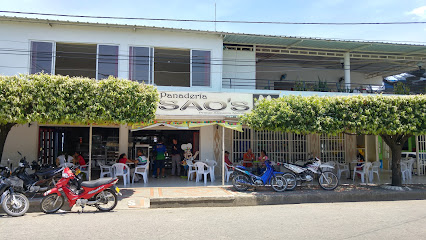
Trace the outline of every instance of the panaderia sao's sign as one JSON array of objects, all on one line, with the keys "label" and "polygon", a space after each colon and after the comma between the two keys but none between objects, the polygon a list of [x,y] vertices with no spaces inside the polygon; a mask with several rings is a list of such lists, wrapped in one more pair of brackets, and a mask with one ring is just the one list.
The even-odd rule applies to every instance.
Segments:
[{"label": "panaderia sao's sign", "polygon": [[178,92],[160,91],[160,100],[156,115],[225,115],[229,116],[236,115],[241,115],[252,110],[253,104],[252,94],[228,93],[207,93],[193,92]]}]

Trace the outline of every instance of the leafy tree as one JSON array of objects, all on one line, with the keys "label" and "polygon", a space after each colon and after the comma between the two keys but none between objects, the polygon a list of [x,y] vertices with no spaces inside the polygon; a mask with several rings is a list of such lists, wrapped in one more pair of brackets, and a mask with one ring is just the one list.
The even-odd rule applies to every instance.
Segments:
[{"label": "leafy tree", "polygon": [[14,125],[32,122],[61,124],[66,123],[88,124],[93,123],[136,123],[154,120],[157,103],[159,99],[157,91],[153,86],[122,79],[110,78],[98,81],[93,79],[43,74],[34,75],[6,76],[0,76],[0,159],[1,159],[6,139],[9,132]]},{"label": "leafy tree", "polygon": [[380,135],[389,146],[392,151],[392,185],[397,186],[402,184],[401,177],[400,164],[402,147],[410,136],[426,134],[426,96],[421,95],[405,96],[387,96],[377,95],[372,96],[328,97],[322,97],[314,96],[310,97],[290,96],[268,100],[262,100],[251,113],[242,116],[241,121],[254,129],[260,129],[276,131],[293,132],[301,134],[315,133],[320,134],[336,134],[340,133],[357,134],[369,134]]},{"label": "leafy tree", "polygon": [[409,86],[399,81],[400,82],[397,82],[394,86],[394,92],[395,94],[408,95],[410,94],[410,90]]}]

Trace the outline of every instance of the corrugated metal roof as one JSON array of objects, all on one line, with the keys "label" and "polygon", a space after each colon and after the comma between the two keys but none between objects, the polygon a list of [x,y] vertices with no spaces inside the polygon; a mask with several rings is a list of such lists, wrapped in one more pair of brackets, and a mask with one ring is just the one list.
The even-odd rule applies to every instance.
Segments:
[{"label": "corrugated metal roof", "polygon": [[426,45],[405,44],[373,42],[363,41],[365,42],[357,41],[334,40],[324,39],[315,39],[305,38],[289,37],[271,36],[236,34],[227,34],[224,38],[224,43],[239,44],[254,44],[261,45],[284,46],[282,47],[290,46],[300,48],[322,49],[342,51],[348,51],[352,50],[356,52],[367,52],[386,53],[405,54],[418,51],[416,54],[425,54],[420,51],[422,50],[426,50]]},{"label": "corrugated metal roof", "polygon": [[126,28],[147,29],[169,31],[175,31],[197,33],[220,35],[224,36],[224,43],[237,44],[252,44],[261,45],[282,46],[284,47],[289,46],[301,48],[318,49],[323,49],[339,51],[371,52],[381,53],[385,54],[389,53],[400,54],[408,54],[425,55],[426,48],[425,44],[402,43],[390,42],[383,42],[359,40],[326,39],[318,38],[312,38],[288,36],[249,34],[241,33],[222,32],[199,30],[176,28],[157,27],[153,26],[133,25],[121,24],[99,23],[90,22],[66,21],[46,19],[19,17],[0,16],[0,21],[28,22],[33,23],[46,23],[66,25],[92,26],[111,27]]}]

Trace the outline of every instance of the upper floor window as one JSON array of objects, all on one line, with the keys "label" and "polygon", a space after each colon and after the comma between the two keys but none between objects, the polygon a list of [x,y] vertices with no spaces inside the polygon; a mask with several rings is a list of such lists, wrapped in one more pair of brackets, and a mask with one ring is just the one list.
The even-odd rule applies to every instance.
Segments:
[{"label": "upper floor window", "polygon": [[118,46],[110,45],[98,45],[98,58],[97,79],[102,79],[107,78],[110,76],[118,77],[118,52],[119,48]]},{"label": "upper floor window", "polygon": [[154,49],[149,47],[129,47],[129,78],[136,81],[149,83],[153,83],[159,86],[178,86],[182,87],[201,86],[207,87],[211,85],[210,76],[211,72],[210,61],[210,51],[193,50],[185,49],[157,48]]},{"label": "upper floor window", "polygon": [[210,86],[210,75],[211,74],[210,67],[210,51],[192,50],[192,86]]},{"label": "upper floor window", "polygon": [[30,73],[32,74],[40,72],[48,73],[48,74],[52,73],[52,67],[53,47],[53,43],[51,42],[31,42],[31,47],[30,68]]},{"label": "upper floor window", "polygon": [[178,49],[156,48],[154,51],[154,83],[159,86],[174,86],[189,87],[191,86],[190,81],[190,50],[184,49]]},{"label": "upper floor window", "polygon": [[55,74],[64,75],[68,75],[73,77],[84,76],[82,77],[96,78],[96,66],[97,44],[86,44],[64,43],[57,42],[56,47]]},{"label": "upper floor window", "polygon": [[153,49],[148,47],[129,47],[129,79],[140,82],[144,82],[149,84],[152,83],[152,66],[153,68],[152,53]]},{"label": "upper floor window", "polygon": [[[103,79],[111,75],[117,78],[118,74],[118,46],[108,45],[87,44],[77,43],[64,43],[58,42],[55,44],[48,42],[35,42],[31,42],[32,49],[31,54],[31,73],[41,72],[58,74],[62,75],[77,76],[92,78]],[[54,69],[52,69],[52,62],[54,62]],[[51,53],[55,52],[55,56]]]}]

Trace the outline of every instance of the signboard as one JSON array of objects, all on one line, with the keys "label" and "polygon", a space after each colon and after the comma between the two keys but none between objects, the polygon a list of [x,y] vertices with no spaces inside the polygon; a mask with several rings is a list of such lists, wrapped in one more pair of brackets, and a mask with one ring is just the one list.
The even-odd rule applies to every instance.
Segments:
[{"label": "signboard", "polygon": [[160,100],[156,115],[194,115],[201,116],[199,115],[232,116],[236,116],[244,114],[251,111],[253,108],[253,98],[252,94],[228,93],[195,92],[180,92],[160,91]]}]

